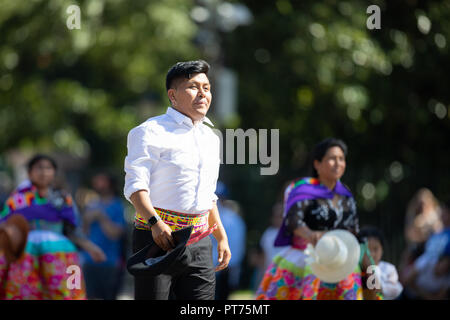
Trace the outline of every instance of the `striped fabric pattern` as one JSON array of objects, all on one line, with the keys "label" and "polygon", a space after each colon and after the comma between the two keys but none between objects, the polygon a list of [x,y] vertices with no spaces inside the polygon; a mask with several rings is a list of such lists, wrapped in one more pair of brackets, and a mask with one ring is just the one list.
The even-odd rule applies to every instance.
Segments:
[{"label": "striped fabric pattern", "polygon": [[[217,229],[217,224],[210,228],[208,223],[209,211],[206,211],[200,214],[191,214],[181,213],[165,209],[153,207],[161,219],[163,221],[173,230],[171,231],[176,231],[189,226],[194,226],[191,235],[190,239],[187,244],[191,244],[198,241],[203,238],[209,235]],[[150,227],[143,217],[139,213],[135,213],[135,228],[142,230],[150,230]]]}]

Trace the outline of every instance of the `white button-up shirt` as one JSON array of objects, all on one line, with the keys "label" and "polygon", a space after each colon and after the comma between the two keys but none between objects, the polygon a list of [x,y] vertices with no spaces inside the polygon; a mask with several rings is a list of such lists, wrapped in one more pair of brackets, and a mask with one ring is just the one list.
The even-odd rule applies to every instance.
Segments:
[{"label": "white button-up shirt", "polygon": [[211,209],[217,198],[215,194],[216,185],[219,173],[220,159],[220,140],[210,127],[206,126],[203,122],[212,125],[211,121],[205,116],[201,122],[194,125],[191,119],[169,106],[167,113],[149,119],[129,132],[127,144],[128,153],[125,159],[125,178],[124,195],[128,201],[134,192],[141,190],[147,190],[154,207],[185,213],[198,214]]}]

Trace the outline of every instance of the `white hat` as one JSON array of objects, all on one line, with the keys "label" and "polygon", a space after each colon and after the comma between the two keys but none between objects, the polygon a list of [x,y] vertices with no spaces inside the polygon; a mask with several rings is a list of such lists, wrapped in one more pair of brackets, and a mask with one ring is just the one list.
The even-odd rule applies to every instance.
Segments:
[{"label": "white hat", "polygon": [[347,230],[334,230],[325,233],[319,240],[314,248],[310,243],[305,251],[305,252],[309,257],[305,260],[310,266],[314,275],[315,275],[321,280],[327,283],[337,283],[343,280],[353,272],[359,263],[360,255],[360,246],[355,236]]}]

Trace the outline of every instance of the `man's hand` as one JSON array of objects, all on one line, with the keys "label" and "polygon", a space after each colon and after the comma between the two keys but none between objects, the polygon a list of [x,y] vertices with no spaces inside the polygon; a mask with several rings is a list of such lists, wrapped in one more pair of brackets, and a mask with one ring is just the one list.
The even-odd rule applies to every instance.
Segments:
[{"label": "man's hand", "polygon": [[[167,251],[175,247],[175,243],[173,238],[171,234],[173,232],[168,225],[161,220],[159,220],[156,224],[151,227],[152,236],[156,244],[163,250]],[[145,219],[149,219],[151,216],[156,214],[155,210],[152,205],[148,192],[149,191],[143,190],[139,190],[131,195],[130,199],[136,211],[140,213]]]},{"label": "man's hand", "polygon": [[219,264],[216,268],[215,270],[216,272],[224,269],[228,266],[228,264],[231,258],[231,254],[228,242],[227,240],[223,240],[219,242],[218,243],[217,249],[218,253],[218,260]]},{"label": "man's hand", "polygon": [[167,251],[175,247],[175,242],[172,236],[172,231],[168,225],[161,220],[159,220],[156,224],[151,227],[152,236],[155,242],[162,250]]},{"label": "man's hand", "polygon": [[93,242],[89,241],[86,245],[85,249],[88,253],[92,259],[95,263],[100,263],[106,261],[107,258],[103,250]]},{"label": "man's hand", "polygon": [[101,218],[104,214],[104,213],[97,209],[95,210],[88,210],[84,213],[83,218],[85,222],[85,223],[90,224],[95,221],[101,219]]}]

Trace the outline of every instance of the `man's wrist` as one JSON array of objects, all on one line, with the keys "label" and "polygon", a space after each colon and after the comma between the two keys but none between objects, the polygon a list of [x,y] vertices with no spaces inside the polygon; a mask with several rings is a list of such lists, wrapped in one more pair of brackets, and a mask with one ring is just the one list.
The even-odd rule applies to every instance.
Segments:
[{"label": "man's wrist", "polygon": [[148,224],[150,227],[150,228],[155,225],[158,221],[161,221],[161,217],[160,219],[159,215],[154,215],[148,219]]},{"label": "man's wrist", "polygon": [[221,231],[219,228],[214,231],[216,232],[213,232],[213,235],[217,242],[219,243],[224,241],[228,243],[228,238],[225,232],[221,232]]}]

